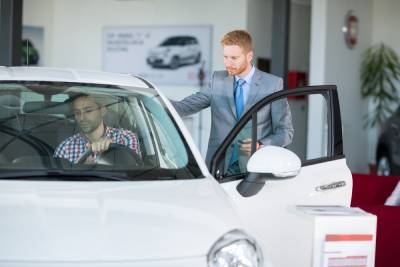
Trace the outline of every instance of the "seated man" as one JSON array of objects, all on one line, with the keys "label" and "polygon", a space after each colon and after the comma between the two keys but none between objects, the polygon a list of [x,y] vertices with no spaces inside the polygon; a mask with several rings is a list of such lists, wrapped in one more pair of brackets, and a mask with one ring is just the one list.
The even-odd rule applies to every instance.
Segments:
[{"label": "seated man", "polygon": [[86,159],[85,163],[96,163],[97,156],[108,149],[111,143],[120,144],[130,148],[135,153],[141,157],[137,136],[132,132],[127,130],[108,127],[104,122],[104,117],[107,109],[92,96],[85,94],[80,94],[70,98],[72,112],[79,127],[80,132],[66,139],[58,145],[53,156],[56,158],[63,158],[73,163],[77,163],[83,154],[89,149],[94,153]]}]

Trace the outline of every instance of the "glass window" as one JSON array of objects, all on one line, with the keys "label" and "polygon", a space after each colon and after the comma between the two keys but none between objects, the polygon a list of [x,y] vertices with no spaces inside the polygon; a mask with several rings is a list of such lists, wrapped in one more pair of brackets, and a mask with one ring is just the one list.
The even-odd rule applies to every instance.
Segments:
[{"label": "glass window", "polygon": [[[154,90],[113,86],[75,84],[71,83],[47,83],[22,82],[18,83],[1,83],[0,91],[0,112],[0,170],[43,170],[80,172],[85,171],[104,171],[118,173],[128,179],[187,179],[201,177],[201,172],[191,152],[177,127],[160,98]],[[111,144],[104,151],[95,153],[89,149],[92,144],[107,139]]]},{"label": "glass window", "polygon": [[33,92],[21,92],[21,99],[23,102],[32,101],[44,101],[44,96],[40,94]]},{"label": "glass window", "polygon": [[[261,147],[267,145],[272,145],[283,146],[292,151],[304,162],[315,159],[326,157],[327,153],[328,135],[327,104],[323,95],[317,94],[293,96],[276,100],[258,110],[256,114],[257,120],[257,142],[256,147]],[[224,171],[223,176],[232,176],[247,173],[247,163],[251,155],[251,145],[253,122],[251,117],[244,125],[229,145],[225,151],[224,166]],[[274,107],[280,106],[285,103],[288,103],[291,115],[291,123],[286,121],[288,118],[279,115]],[[276,125],[271,125],[271,119],[273,115],[278,122]],[[313,110],[310,110],[310,103],[312,102]]]}]

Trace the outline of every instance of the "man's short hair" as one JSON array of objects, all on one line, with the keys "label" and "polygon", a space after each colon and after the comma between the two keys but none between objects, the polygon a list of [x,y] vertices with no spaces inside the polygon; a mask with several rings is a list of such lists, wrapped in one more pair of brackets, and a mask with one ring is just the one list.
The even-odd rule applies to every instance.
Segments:
[{"label": "man's short hair", "polygon": [[248,32],[244,30],[236,30],[229,32],[223,36],[222,40],[221,38],[221,43],[223,46],[228,45],[236,45],[248,52],[253,50],[252,43],[252,38],[249,32]]},{"label": "man's short hair", "polygon": [[72,106],[72,103],[77,99],[83,97],[89,98],[93,100],[99,107],[104,106],[105,106],[105,101],[104,96],[101,96],[84,93],[79,92],[77,93],[70,94],[70,96],[66,101],[68,104]]}]

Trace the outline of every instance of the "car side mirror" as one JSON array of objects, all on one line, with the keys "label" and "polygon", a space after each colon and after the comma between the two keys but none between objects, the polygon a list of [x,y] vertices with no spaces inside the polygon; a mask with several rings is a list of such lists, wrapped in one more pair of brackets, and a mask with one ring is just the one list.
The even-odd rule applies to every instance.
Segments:
[{"label": "car side mirror", "polygon": [[297,155],[288,149],[276,146],[265,146],[254,153],[250,158],[247,164],[247,170],[249,173],[244,180],[237,185],[237,189],[240,194],[245,197],[249,197],[255,195],[263,188],[266,180],[284,179],[293,178],[299,174],[301,167],[301,161]]}]

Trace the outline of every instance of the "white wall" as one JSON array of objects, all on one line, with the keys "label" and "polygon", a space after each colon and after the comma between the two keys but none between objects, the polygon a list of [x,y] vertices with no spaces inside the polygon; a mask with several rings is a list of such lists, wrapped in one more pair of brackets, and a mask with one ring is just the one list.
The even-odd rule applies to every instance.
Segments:
[{"label": "white wall", "polygon": [[289,70],[303,71],[309,73],[310,40],[311,10],[311,1],[301,1],[297,0],[291,2],[291,9],[290,11],[291,15],[290,24],[289,47],[289,65],[288,63]]},{"label": "white wall", "polygon": [[248,0],[247,23],[247,30],[252,34],[255,57],[256,58],[260,57],[265,58],[271,58],[271,50],[272,42],[271,38],[272,34],[272,0]]},{"label": "white wall", "polygon": [[[361,100],[359,72],[362,52],[371,45],[382,42],[390,46],[400,55],[400,34],[398,34],[400,23],[399,13],[400,9],[400,1],[396,0],[313,0],[312,4],[313,12],[312,18],[311,71],[310,81],[314,84],[331,83],[338,84],[342,115],[345,151],[351,170],[355,172],[368,172],[367,164],[375,162],[375,155],[378,132],[376,128],[363,128],[364,116],[372,110],[372,106],[367,100]],[[346,49],[341,41],[343,40],[339,28],[344,18],[342,13],[352,8],[359,19],[359,41],[357,47],[353,50]],[[323,111],[314,105],[313,116]],[[319,127],[319,125],[310,125],[312,128]]]},{"label": "white wall", "polygon": [[[339,97],[341,108],[344,142],[344,151],[346,155],[348,165],[353,172],[367,172],[367,134],[363,127],[363,116],[367,112],[368,108],[367,102],[361,100],[360,93],[360,86],[359,71],[361,59],[361,53],[371,44],[372,38],[372,0],[313,0],[312,5],[312,11],[311,52],[310,61],[311,67],[310,83],[315,85],[318,84],[334,84],[338,86]],[[353,10],[360,21],[359,26],[358,45],[353,49],[348,49],[345,44],[343,34],[341,30],[343,25],[346,14],[349,10]],[[318,106],[310,107],[313,116],[320,115],[320,119],[324,115],[324,111]],[[321,124],[308,126],[314,129],[318,129],[322,130]]]},{"label": "white wall", "polygon": [[[213,68],[223,68],[222,55],[219,40],[227,31],[237,28],[246,28],[247,22],[247,0],[221,0],[217,1],[209,0],[198,1],[194,0],[169,0],[133,1],[101,0],[29,0],[24,2],[23,25],[44,26],[51,39],[47,41],[52,45],[49,53],[54,56],[47,60],[47,66],[58,67],[68,67],[96,69],[101,69],[101,44],[102,30],[104,26],[128,25],[190,25],[209,24],[213,25]],[[73,55],[66,53],[72,51]]]},{"label": "white wall", "polygon": [[40,61],[46,63],[52,61],[52,51],[51,49],[53,45],[53,20],[54,0],[42,0],[38,1],[33,0],[23,1],[23,25],[35,26],[44,28],[44,33],[43,48],[44,54],[39,56],[41,57]]},{"label": "white wall", "polygon": [[400,15],[399,17],[400,9],[400,0],[373,0],[373,10],[372,14],[373,18],[372,33],[372,40],[373,44],[377,43],[382,42],[390,46],[400,55]]},{"label": "white wall", "polygon": [[[307,0],[291,0],[291,11],[289,41],[289,70],[295,70],[309,72],[310,29],[311,9],[311,1]],[[272,34],[273,24],[272,26],[273,6],[273,0],[248,0],[247,23],[247,30],[252,34],[255,57],[271,58]]]},{"label": "white wall", "polygon": [[[328,20],[327,37],[327,48],[326,83],[329,84],[335,83],[339,89],[339,96],[341,107],[344,141],[344,151],[348,159],[349,166],[353,172],[363,172],[367,171],[367,136],[364,127],[364,116],[368,109],[368,103],[362,100],[360,94],[360,66],[362,53],[370,46],[372,38],[371,28],[372,26],[372,1],[366,0],[331,0],[327,2],[330,16]],[[343,25],[344,17],[349,9],[354,11],[359,20],[359,27],[358,42],[355,48],[350,50],[346,46],[343,40],[343,35],[340,30]]]},{"label": "white wall", "polygon": [[[400,18],[399,14],[400,10],[400,1],[396,0],[373,0],[373,9],[372,16],[373,20],[372,31],[372,44],[377,44],[383,42],[391,47],[400,57],[400,35],[399,30],[400,22]],[[377,128],[368,129],[368,162],[375,162],[376,147],[377,143],[378,136],[378,132]],[[372,103],[369,103],[369,111],[372,112]],[[400,83],[398,86],[400,92]]]}]

